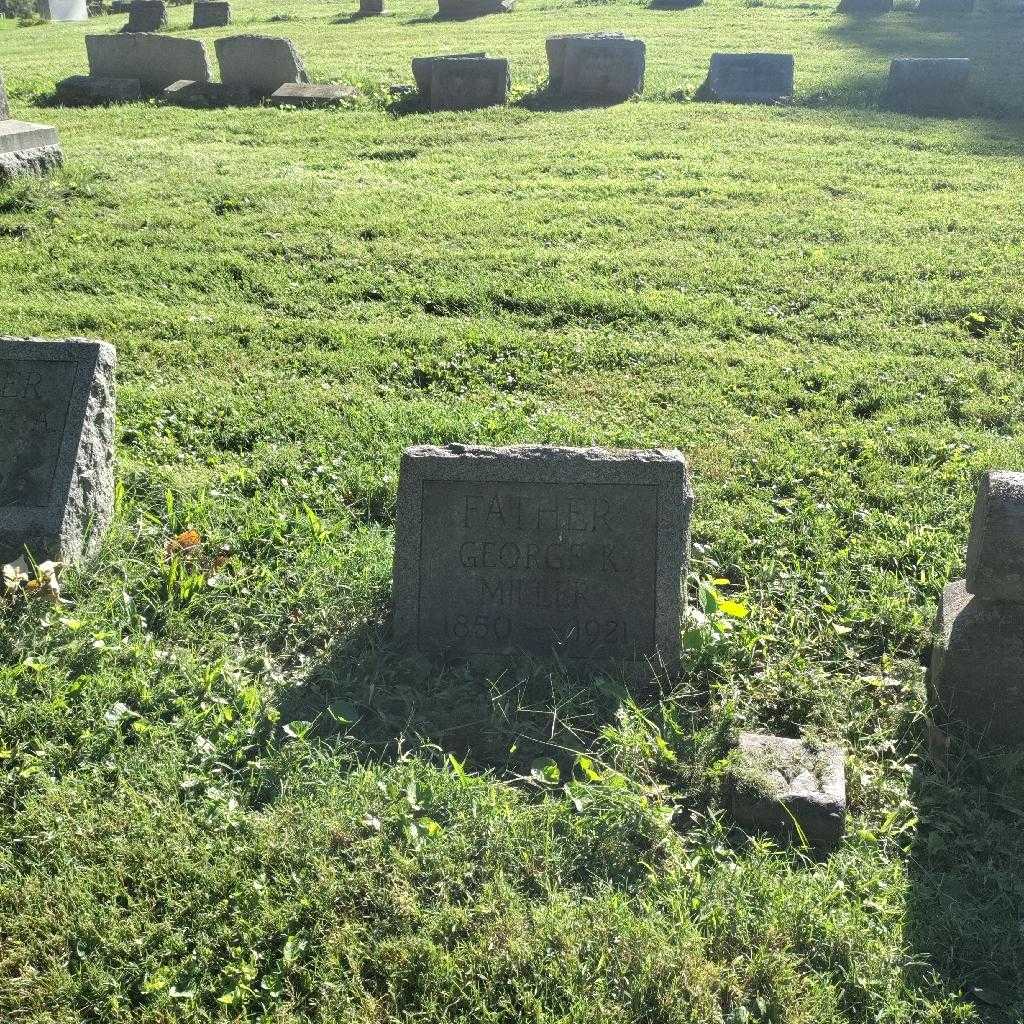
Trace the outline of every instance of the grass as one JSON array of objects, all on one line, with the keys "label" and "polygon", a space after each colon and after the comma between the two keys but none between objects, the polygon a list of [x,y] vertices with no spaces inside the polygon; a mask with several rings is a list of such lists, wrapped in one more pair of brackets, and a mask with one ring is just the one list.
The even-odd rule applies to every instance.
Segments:
[{"label": "grass", "polygon": [[[50,104],[55,80],[86,69],[81,25],[7,30],[2,59],[15,115],[58,125],[68,160],[60,175],[0,190],[0,326],[11,335],[104,336],[119,348],[118,514],[100,559],[63,577],[66,607],[35,600],[6,609],[0,626],[0,1019],[16,1024],[77,1021],[878,1022],[1018,1021],[1024,1013],[1024,786],[1020,756],[954,741],[944,763],[928,759],[920,662],[940,587],[961,570],[975,482],[985,468],[1023,463],[1024,307],[1020,293],[1024,72],[1015,51],[1021,15],[982,6],[972,17],[845,20],[822,4],[712,2],[692,11],[522,0],[515,14],[452,25],[431,22],[429,5],[393,0],[394,17],[347,22],[348,11],[290,0],[242,0],[233,28],[292,36],[317,79],[360,83],[367,98],[352,111],[184,110],[149,105],[67,110]],[[492,680],[398,658],[386,633],[397,464],[404,445],[456,441],[678,446],[690,456],[697,493],[691,596],[702,585],[709,622],[692,630],[683,678],[630,688],[614,677],[587,682],[525,663]],[[723,814],[719,783],[731,733],[741,727],[808,736],[847,747],[851,818],[846,839],[828,859],[735,830]],[[534,111],[547,33],[593,28],[627,29],[649,41],[646,98],[606,110]],[[396,117],[384,107],[388,84],[409,81],[413,54],[482,47],[511,58],[517,103],[504,110]],[[889,57],[901,53],[974,57],[976,116],[960,122],[899,117],[876,108]],[[794,51],[798,102],[776,109],[687,103],[716,48]],[[716,612],[705,584],[720,577],[752,613],[740,621]],[[199,548],[175,553],[167,542],[188,528],[201,534]],[[189,9],[172,8],[172,31],[185,32]],[[125,18],[106,17],[88,29],[113,32]]]}]

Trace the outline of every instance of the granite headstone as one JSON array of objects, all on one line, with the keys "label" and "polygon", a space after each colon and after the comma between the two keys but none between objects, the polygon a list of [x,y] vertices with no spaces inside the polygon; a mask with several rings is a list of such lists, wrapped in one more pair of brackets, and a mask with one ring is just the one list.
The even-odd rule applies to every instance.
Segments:
[{"label": "granite headstone", "polygon": [[892,109],[905,113],[944,116],[954,116],[964,112],[967,100],[967,89],[972,63],[969,58],[896,58],[891,63],[887,88],[884,99],[885,104]]},{"label": "granite headstone", "polygon": [[548,90],[569,100],[589,104],[612,104],[622,102],[642,92],[644,83],[646,50],[643,40],[616,33],[587,33],[549,37],[545,42],[549,71]]},{"label": "granite headstone", "polygon": [[701,98],[738,103],[782,103],[792,100],[794,88],[794,59],[791,54],[773,53],[714,53],[711,59],[709,74],[700,91]]},{"label": "granite headstone", "polygon": [[219,38],[214,42],[222,80],[225,86],[249,90],[254,96],[269,97],[282,85],[288,83],[307,83],[309,79],[302,59],[291,40],[281,37],[245,34]]},{"label": "granite headstone", "polygon": [[14,561],[27,547],[34,559],[73,561],[95,550],[111,520],[113,505],[114,387],[115,349],[107,343],[77,339],[56,341],[2,337],[0,341],[0,561]]},{"label": "granite headstone", "polygon": [[430,94],[431,110],[436,111],[449,111],[468,110],[506,104],[510,82],[508,61],[504,58],[488,57],[461,57],[433,61]]},{"label": "granite headstone", "polygon": [[680,627],[693,497],[685,458],[678,450],[612,450],[529,446],[502,448],[453,445],[446,447],[419,446],[405,450],[400,470],[394,574],[394,624],[397,639],[418,651],[459,659],[501,657],[521,652],[581,662],[677,665],[680,654]]}]

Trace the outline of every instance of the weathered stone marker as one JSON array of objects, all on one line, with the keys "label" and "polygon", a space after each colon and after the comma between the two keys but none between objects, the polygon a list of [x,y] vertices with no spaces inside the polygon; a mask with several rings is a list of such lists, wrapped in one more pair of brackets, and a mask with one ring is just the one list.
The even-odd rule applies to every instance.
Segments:
[{"label": "weathered stone marker", "polygon": [[133,0],[129,8],[129,20],[121,31],[127,33],[142,33],[157,32],[166,27],[168,23],[167,8],[166,3],[161,0]]},{"label": "weathered stone marker", "polygon": [[680,654],[680,627],[693,497],[685,458],[675,450],[623,451],[532,446],[497,448],[455,445],[410,447],[403,455],[399,483],[394,574],[394,624],[397,638],[418,651],[457,658],[528,653],[580,662],[677,665]]},{"label": "weathered stone marker", "polygon": [[90,75],[75,75],[62,80],[56,85],[56,99],[64,105],[112,103],[124,103],[138,101],[142,98],[142,84],[138,78],[119,78],[97,77]]},{"label": "weathered stone marker", "polygon": [[506,104],[510,82],[509,66],[507,59],[492,57],[452,57],[436,60],[432,64],[432,73],[430,91],[430,104],[433,111],[447,111],[469,110]]},{"label": "weathered stone marker", "polygon": [[244,34],[217,39],[214,44],[224,86],[249,90],[254,96],[269,97],[285,83],[309,83],[309,78],[302,59],[291,40],[281,37]]},{"label": "weathered stone marker", "polygon": [[741,823],[791,835],[796,832],[793,821],[797,822],[809,842],[818,845],[834,845],[844,832],[846,804],[845,766],[842,749],[832,746],[815,748],[801,740],[751,733],[741,733],[737,748],[730,757],[727,778],[732,815]]},{"label": "weathered stone marker", "polygon": [[769,53],[714,53],[712,57],[708,76],[698,93],[700,98],[739,103],[782,103],[792,100],[794,88],[794,59],[791,54]]},{"label": "weathered stone marker", "polygon": [[929,685],[933,716],[940,725],[965,724],[1001,744],[1024,744],[1024,472],[992,471],[983,476],[976,501],[967,551],[967,579],[951,582],[943,591],[935,626]]},{"label": "weathered stone marker", "polygon": [[94,551],[111,521],[113,505],[114,385],[115,351],[109,344],[81,339],[54,341],[0,337],[0,562],[15,560],[26,546],[34,558],[73,561]]},{"label": "weathered stone marker", "polygon": [[425,105],[430,105],[434,67],[436,62],[443,60],[461,58],[484,58],[488,56],[484,51],[464,53],[413,58],[411,62],[412,71],[418,94]]},{"label": "weathered stone marker", "polygon": [[358,14],[361,17],[380,16],[388,13],[384,5],[384,0],[360,0]]},{"label": "weathered stone marker", "polygon": [[19,175],[40,175],[62,165],[63,157],[56,128],[38,123],[18,121],[10,118],[9,103],[2,74],[0,74],[0,184],[6,183]]},{"label": "weathered stone marker", "polygon": [[642,92],[644,83],[646,47],[642,40],[617,33],[588,33],[584,34],[553,36],[545,40],[549,71],[549,91],[567,99],[587,104],[612,104],[622,102]]},{"label": "weathered stone marker", "polygon": [[158,92],[178,80],[209,81],[212,76],[207,54],[202,41],[152,33],[133,33],[109,35],[87,35],[85,39],[91,77],[103,79],[138,80],[143,90]]},{"label": "weathered stone marker", "polygon": [[229,0],[196,0],[193,7],[193,29],[228,26],[231,22],[231,8]]},{"label": "weathered stone marker", "polygon": [[972,62],[967,58],[897,58],[892,61],[884,102],[891,108],[905,113],[950,116],[962,113],[966,105],[966,93]]}]

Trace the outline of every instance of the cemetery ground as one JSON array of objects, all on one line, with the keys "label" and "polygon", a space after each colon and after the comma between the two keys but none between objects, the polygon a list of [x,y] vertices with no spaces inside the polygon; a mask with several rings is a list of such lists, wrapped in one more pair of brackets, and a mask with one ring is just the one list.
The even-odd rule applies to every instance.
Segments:
[{"label": "cemetery ground", "polygon": [[[522,0],[513,14],[456,24],[432,22],[430,4],[392,0],[393,17],[351,21],[348,9],[288,0],[238,0],[231,29],[293,37],[315,80],[360,84],[365,97],[349,111],[182,110],[148,103],[74,110],[48,105],[56,80],[86,70],[82,26],[4,27],[0,52],[15,116],[59,126],[68,164],[50,180],[23,180],[0,190],[0,332],[106,338],[119,349],[117,518],[98,559],[62,575],[62,604],[41,598],[8,603],[0,619],[0,1020],[18,1022],[217,1020],[795,1022],[1018,1021],[1024,1013],[1024,773],[1021,756],[927,734],[921,656],[942,585],[960,573],[976,478],[985,468],[1023,464],[1024,330],[1021,272],[1024,75],[1018,51],[1022,15],[982,5],[972,16],[842,19],[825,3],[710,3],[692,11]],[[646,686],[520,663],[491,678],[400,658],[386,632],[399,452],[425,441],[680,447],[690,460],[697,500],[684,673]],[[847,747],[850,809],[846,838],[827,856],[732,827],[719,788],[730,739],[740,728],[810,736]],[[546,35],[605,27],[648,40],[645,99],[608,109],[552,110],[539,98]],[[414,55],[481,48],[512,59],[513,106],[431,116],[388,110],[387,85],[407,81]],[[961,122],[890,115],[876,106],[891,55],[970,55],[977,113]],[[713,50],[789,50],[796,54],[796,103],[787,109],[689,103]],[[171,32],[186,32],[190,8],[171,8]],[[115,31],[123,16],[93,20],[88,31]]]}]

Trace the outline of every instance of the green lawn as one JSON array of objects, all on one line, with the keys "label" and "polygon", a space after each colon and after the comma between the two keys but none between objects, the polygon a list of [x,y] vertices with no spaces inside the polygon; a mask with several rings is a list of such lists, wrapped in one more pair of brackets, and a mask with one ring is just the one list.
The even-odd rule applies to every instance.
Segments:
[{"label": "green lawn", "polygon": [[[293,0],[236,0],[234,29],[293,37],[316,79],[359,83],[367,97],[352,111],[53,107],[53,83],[86,68],[82,25],[5,30],[0,56],[15,115],[59,126],[68,164],[56,177],[0,188],[0,334],[105,337],[119,348],[118,515],[101,558],[64,578],[65,607],[34,599],[0,610],[0,1020],[7,1022],[609,1022],[1019,1022],[1024,1012],[1024,757],[953,743],[945,763],[928,758],[920,661],[940,587],[960,571],[976,478],[988,466],[1024,468],[1024,174],[1024,16],[983,5],[970,17],[846,20],[824,3],[710,1],[694,11],[651,11],[637,4],[522,0],[515,13],[452,25],[430,22],[430,4],[391,0],[394,17],[350,21],[348,9]],[[398,462],[406,444],[454,442],[678,446],[690,457],[697,497],[692,587],[718,577],[751,615],[694,629],[682,679],[629,688],[613,678],[582,682],[533,664],[491,679],[399,659],[386,632]],[[851,817],[845,842],[827,859],[733,829],[721,808],[720,763],[737,727],[813,736],[847,746]],[[548,33],[624,29],[649,42],[644,100],[604,110],[537,110]],[[388,85],[411,80],[411,56],[479,47],[511,58],[516,102],[506,110],[400,117],[385,109]],[[977,117],[957,122],[894,116],[876,107],[891,55],[972,56]],[[788,109],[690,103],[717,50],[780,49],[797,56],[797,101]],[[164,546],[187,527],[203,537],[198,553],[175,557]],[[558,761],[559,785],[523,779],[538,756]],[[90,31],[115,31],[125,17],[96,19]],[[191,10],[177,7],[171,30],[185,33]]]}]

